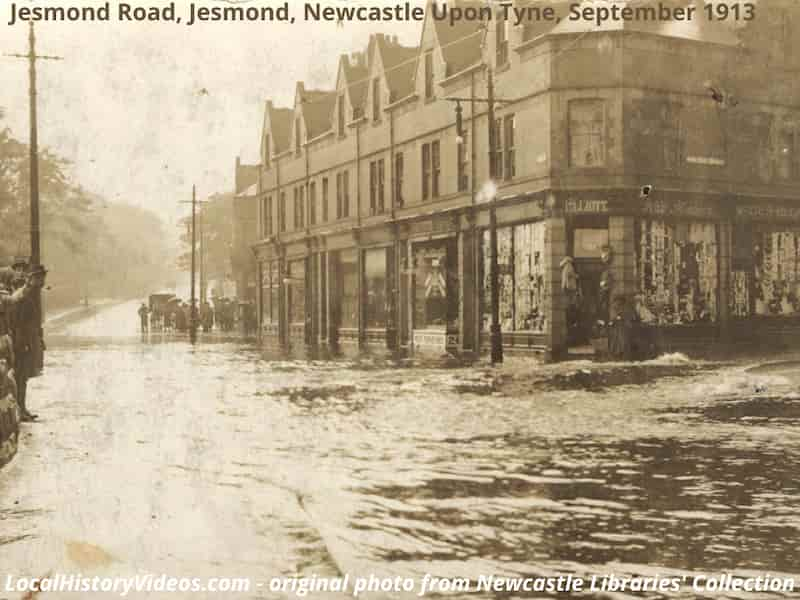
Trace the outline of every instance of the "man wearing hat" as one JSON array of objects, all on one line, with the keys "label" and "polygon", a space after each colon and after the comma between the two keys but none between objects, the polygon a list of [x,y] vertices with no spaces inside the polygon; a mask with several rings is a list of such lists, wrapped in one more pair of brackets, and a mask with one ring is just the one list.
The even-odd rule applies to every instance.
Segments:
[{"label": "man wearing hat", "polygon": [[35,376],[38,371],[38,360],[37,356],[42,347],[42,338],[41,321],[34,291],[42,289],[47,271],[42,265],[34,265],[29,270],[21,287],[9,297],[7,310],[11,316],[10,320],[11,324],[10,330],[15,358],[14,371],[17,387],[17,396],[22,422],[32,422],[38,417],[27,410],[26,403],[27,382],[29,378]]}]

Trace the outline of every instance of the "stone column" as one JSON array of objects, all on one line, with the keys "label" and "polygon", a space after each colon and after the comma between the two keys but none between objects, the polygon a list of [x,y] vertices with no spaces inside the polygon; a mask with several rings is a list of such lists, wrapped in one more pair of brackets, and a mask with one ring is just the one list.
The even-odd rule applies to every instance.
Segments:
[{"label": "stone column", "polygon": [[560,263],[566,255],[567,245],[566,221],[564,217],[549,217],[546,222],[545,245],[545,259],[549,274],[550,302],[546,334],[546,361],[551,362],[566,359],[568,349],[567,343],[566,301],[562,288]]},{"label": "stone column", "polygon": [[617,316],[614,308],[616,303],[615,299],[620,296],[624,296],[627,303],[634,303],[634,297],[637,291],[637,283],[635,279],[635,263],[636,259],[635,238],[635,218],[631,216],[611,216],[609,220],[609,244],[612,250],[611,266],[612,286],[609,302],[612,320]]}]

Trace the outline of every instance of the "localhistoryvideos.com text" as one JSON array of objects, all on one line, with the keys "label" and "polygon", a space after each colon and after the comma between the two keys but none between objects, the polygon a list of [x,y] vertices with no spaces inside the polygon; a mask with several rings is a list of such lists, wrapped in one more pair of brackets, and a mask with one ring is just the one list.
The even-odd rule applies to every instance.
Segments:
[{"label": "localhistoryvideos.com text", "polygon": [[18,577],[7,574],[0,589],[5,592],[19,592],[24,593],[35,592],[96,592],[115,593],[124,598],[132,593],[173,592],[222,592],[226,593],[249,592],[251,588],[251,580],[247,578],[223,577],[196,578],[149,574],[121,577],[84,576],[76,574],[57,574],[38,577]]}]

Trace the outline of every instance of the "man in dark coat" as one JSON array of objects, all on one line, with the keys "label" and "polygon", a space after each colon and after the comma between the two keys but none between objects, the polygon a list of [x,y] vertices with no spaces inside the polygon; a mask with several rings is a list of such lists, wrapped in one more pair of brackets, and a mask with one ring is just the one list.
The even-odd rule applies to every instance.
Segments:
[{"label": "man in dark coat", "polygon": [[35,266],[27,276],[24,283],[11,295],[0,295],[6,317],[6,322],[12,338],[14,358],[14,376],[17,388],[17,398],[22,422],[30,422],[38,418],[27,410],[26,403],[27,382],[29,378],[38,375],[38,364],[37,351],[43,347],[41,324],[37,307],[35,291],[43,287],[46,271],[43,266]]}]

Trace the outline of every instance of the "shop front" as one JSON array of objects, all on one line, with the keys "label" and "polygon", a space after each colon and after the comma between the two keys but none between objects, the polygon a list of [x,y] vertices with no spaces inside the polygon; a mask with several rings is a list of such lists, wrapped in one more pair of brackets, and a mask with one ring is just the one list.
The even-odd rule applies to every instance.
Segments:
[{"label": "shop front", "polygon": [[287,271],[285,281],[286,285],[287,307],[288,339],[290,348],[300,348],[308,344],[307,333],[307,328],[310,329],[307,316],[307,261],[305,257],[287,261]]},{"label": "shop front", "polygon": [[736,206],[736,216],[733,233],[732,272],[730,302],[730,310],[735,337],[756,342],[788,345],[800,332],[800,208],[777,204],[769,205],[743,202]]},{"label": "shop front", "polygon": [[[551,282],[547,266],[546,239],[546,222],[537,222],[497,227],[498,255],[499,313],[504,347],[539,350],[543,347],[551,315]],[[491,311],[491,256],[490,231],[485,230],[482,237],[480,269],[481,275],[481,338],[483,347],[487,348],[490,341]]]},{"label": "shop front", "polygon": [[367,348],[378,350],[387,350],[393,347],[396,337],[395,313],[396,307],[396,293],[394,289],[394,250],[393,246],[363,249],[363,262],[364,268],[363,285],[364,325],[364,341]]},{"label": "shop front", "polygon": [[334,251],[329,253],[329,272],[330,340],[332,347],[345,352],[357,352],[359,348],[359,297],[358,252],[357,248],[347,248]]},{"label": "shop front", "polygon": [[280,295],[281,283],[279,275],[280,271],[278,259],[260,262],[261,289],[260,304],[261,326],[261,334],[264,345],[271,346],[280,346]]},{"label": "shop front", "polygon": [[456,235],[415,241],[411,240],[408,246],[408,263],[413,267],[408,273],[411,279],[409,300],[411,305],[409,310],[412,348],[417,352],[439,354],[450,352],[457,352],[459,332],[459,291],[458,248]]}]

